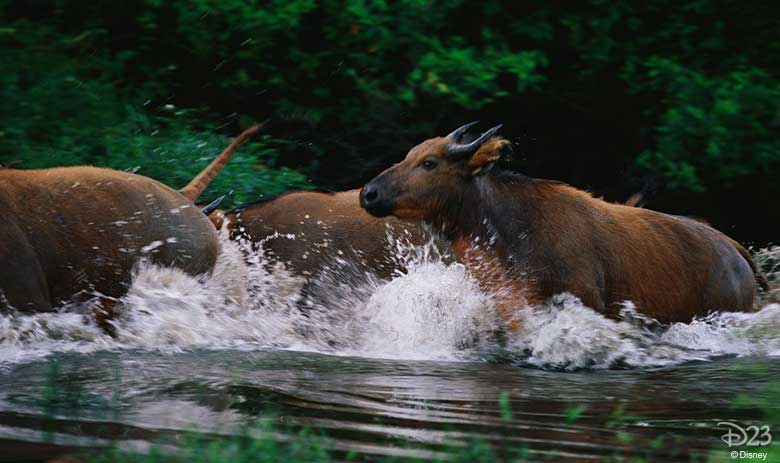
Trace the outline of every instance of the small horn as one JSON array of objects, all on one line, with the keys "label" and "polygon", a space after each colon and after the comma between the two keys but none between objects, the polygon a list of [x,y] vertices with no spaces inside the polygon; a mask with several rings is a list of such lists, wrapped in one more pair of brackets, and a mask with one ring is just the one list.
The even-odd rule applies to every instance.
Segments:
[{"label": "small horn", "polygon": [[208,216],[210,214],[215,210],[216,210],[226,197],[228,195],[222,195],[201,209],[202,213]]},{"label": "small horn", "polygon": [[480,122],[478,120],[466,124],[458,128],[446,136],[445,138],[458,142],[460,137],[471,127]]},{"label": "small horn", "polygon": [[479,149],[486,141],[493,137],[498,130],[500,130],[503,124],[499,124],[482,134],[479,138],[468,144],[450,144],[447,150],[448,154],[461,154],[472,153]]},{"label": "small horn", "polygon": [[12,160],[5,164],[0,164],[0,169],[16,169],[16,166],[23,164],[25,162],[22,160]]}]

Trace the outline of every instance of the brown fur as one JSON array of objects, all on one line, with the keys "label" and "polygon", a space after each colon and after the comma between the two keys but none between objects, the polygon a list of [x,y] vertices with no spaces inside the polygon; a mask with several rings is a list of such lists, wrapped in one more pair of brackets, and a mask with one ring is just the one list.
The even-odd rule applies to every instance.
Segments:
[{"label": "brown fur", "polygon": [[509,329],[514,331],[520,328],[520,323],[517,317],[517,307],[530,304],[536,304],[544,302],[532,291],[526,280],[512,278],[506,271],[505,264],[499,251],[487,245],[477,245],[471,240],[463,238],[457,238],[452,243],[453,253],[479,283],[480,289],[493,297],[498,315],[509,323]]},{"label": "brown fur", "polygon": [[[407,236],[412,243],[419,244],[423,242],[422,232],[418,225],[392,218],[380,219],[373,217],[360,208],[357,189],[333,193],[302,191],[291,192],[269,201],[250,205],[240,210],[227,212],[217,211],[210,216],[217,228],[221,228],[224,220],[228,220],[232,236],[243,236],[255,243],[262,243],[263,248],[276,260],[283,262],[296,272],[305,275],[315,274],[335,257],[339,257],[360,263],[381,277],[389,277],[397,268],[388,251],[387,235],[389,226],[395,236]],[[294,235],[294,240],[286,235]],[[322,243],[329,243],[325,248]]]},{"label": "brown fur", "polygon": [[194,276],[211,271],[216,261],[218,246],[216,230],[193,202],[242,143],[260,128],[255,126],[243,133],[180,193],[148,177],[112,170],[93,167],[68,167],[37,170],[0,169],[0,263],[0,308],[7,306],[30,312],[50,311],[66,302],[74,302],[98,296],[102,302],[95,314],[101,325],[113,316],[114,299],[125,293],[130,283],[132,270],[142,257],[158,265],[175,266]]},{"label": "brown fur", "polygon": [[[133,265],[144,255],[160,265],[174,265],[194,275],[209,271],[215,263],[217,250],[217,237],[212,225],[198,209],[175,190],[146,177],[112,170],[90,167],[68,167],[40,170],[0,170],[0,205],[4,218],[0,226],[0,286],[10,306],[27,311],[48,311],[68,300],[80,291],[93,291],[111,297],[120,296],[126,291]],[[142,249],[156,242],[164,243],[147,253]]]},{"label": "brown fur", "polygon": [[756,278],[756,282],[763,291],[768,292],[772,289],[769,280],[761,271],[758,266],[752,258],[748,250],[731,238],[726,236],[731,243],[749,265]]},{"label": "brown fur", "polygon": [[[504,289],[500,305],[518,307],[524,302],[541,301],[561,292],[569,292],[579,297],[586,305],[615,317],[623,302],[630,301],[643,313],[663,322],[687,321],[715,310],[752,310],[756,290],[754,278],[755,267],[746,251],[731,239],[703,223],[632,206],[608,203],[560,182],[540,180],[490,170],[507,142],[500,139],[489,140],[475,154],[453,155],[447,153],[448,139],[436,138],[424,142],[411,150],[404,161],[388,169],[364,187],[360,202],[374,215],[426,220],[441,228],[455,243],[454,249],[487,292]],[[425,169],[425,161],[436,163],[433,169]]]}]

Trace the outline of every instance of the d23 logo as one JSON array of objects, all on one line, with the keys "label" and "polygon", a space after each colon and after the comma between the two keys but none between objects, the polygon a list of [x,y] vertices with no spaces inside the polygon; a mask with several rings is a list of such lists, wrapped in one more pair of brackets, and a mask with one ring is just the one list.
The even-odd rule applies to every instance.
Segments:
[{"label": "d23 logo", "polygon": [[729,447],[740,446],[758,446],[762,447],[771,444],[772,440],[771,428],[767,425],[759,426],[755,425],[751,425],[744,427],[736,423],[730,422],[717,422],[718,428],[726,428],[726,433],[721,436],[721,440]]}]

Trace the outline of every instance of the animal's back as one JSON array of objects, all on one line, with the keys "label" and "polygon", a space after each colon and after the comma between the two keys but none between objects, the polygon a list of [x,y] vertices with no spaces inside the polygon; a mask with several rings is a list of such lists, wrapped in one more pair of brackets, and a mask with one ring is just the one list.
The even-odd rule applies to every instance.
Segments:
[{"label": "animal's back", "polygon": [[728,237],[705,224],[688,218],[669,215],[646,209],[608,203],[567,186],[557,186],[564,198],[557,207],[555,203],[547,204],[542,226],[552,233],[546,243],[547,253],[535,262],[535,267],[548,269],[541,272],[548,282],[549,292],[571,291],[614,316],[623,301],[632,301],[643,312],[663,322],[682,321],[717,310],[742,311],[752,309],[755,292],[755,277],[748,262]]},{"label": "animal's back", "polygon": [[342,258],[363,263],[380,276],[390,276],[394,267],[388,249],[388,224],[393,234],[405,234],[413,244],[423,243],[422,233],[418,225],[400,221],[396,219],[379,219],[372,216],[360,207],[358,197],[359,189],[333,193],[302,191],[291,192],[269,201],[248,206],[233,219],[237,221],[242,232],[255,242],[264,241],[263,245],[277,259],[287,263],[295,270],[304,274],[314,273],[325,266],[334,258]]},{"label": "animal's back", "polygon": [[627,216],[626,224],[632,240],[642,239],[639,245],[620,240],[625,253],[636,257],[635,263],[621,266],[629,275],[633,275],[636,286],[631,292],[647,305],[656,304],[651,310],[658,314],[657,318],[667,321],[686,321],[695,316],[718,310],[743,311],[752,309],[755,295],[755,276],[747,260],[725,235],[705,224],[688,218],[668,215],[648,210],[617,209]]},{"label": "animal's back", "polygon": [[[0,206],[7,217],[0,226],[4,243],[0,251],[23,274],[26,267],[37,269],[38,279],[43,281],[50,306],[72,297],[75,288],[87,290],[91,288],[109,296],[119,295],[125,291],[133,265],[143,256],[160,265],[174,265],[192,274],[200,274],[211,269],[216,259],[217,237],[212,225],[204,215],[176,191],[149,178],[124,172],[92,167],[67,167],[37,170],[0,170]],[[47,305],[40,299],[22,297],[29,291],[12,270],[3,270],[0,281],[5,293],[14,293],[23,304],[9,304],[26,306]],[[14,253],[14,247],[24,249],[23,253]]]}]

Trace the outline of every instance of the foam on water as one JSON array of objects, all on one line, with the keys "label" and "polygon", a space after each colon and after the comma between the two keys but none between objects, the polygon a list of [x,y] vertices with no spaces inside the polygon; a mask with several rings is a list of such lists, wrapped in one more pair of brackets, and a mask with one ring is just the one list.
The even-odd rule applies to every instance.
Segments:
[{"label": "foam on water", "polygon": [[[336,257],[332,266],[308,282],[286,270],[282,264],[271,264],[261,251],[230,241],[223,235],[221,252],[213,275],[199,279],[175,269],[139,265],[130,292],[122,299],[114,325],[115,337],[107,336],[88,316],[70,307],[56,313],[31,315],[11,314],[0,315],[0,368],[62,351],[90,352],[115,349],[148,349],[174,352],[191,348],[291,349],[346,355],[401,359],[468,360],[508,358],[517,363],[557,369],[641,367],[675,364],[693,360],[706,360],[726,355],[749,356],[780,356],[780,305],[776,294],[766,295],[761,309],[754,313],[722,313],[664,328],[642,316],[628,303],[620,320],[611,320],[581,304],[577,298],[563,293],[542,307],[520,307],[522,329],[507,336],[489,295],[483,293],[464,267],[441,253],[433,241],[415,249],[401,240],[390,240],[388,244],[408,270],[385,282]],[[778,278],[780,247],[758,251],[755,259]]]},{"label": "foam on water", "polygon": [[456,357],[458,351],[464,352],[474,349],[476,345],[491,338],[499,324],[489,298],[480,292],[475,282],[467,275],[464,267],[460,265],[446,265],[430,262],[423,262],[411,267],[409,273],[378,286],[361,308],[357,317],[352,321],[360,338],[350,353],[358,355],[365,353],[374,356],[397,358],[430,359],[446,359]]}]

